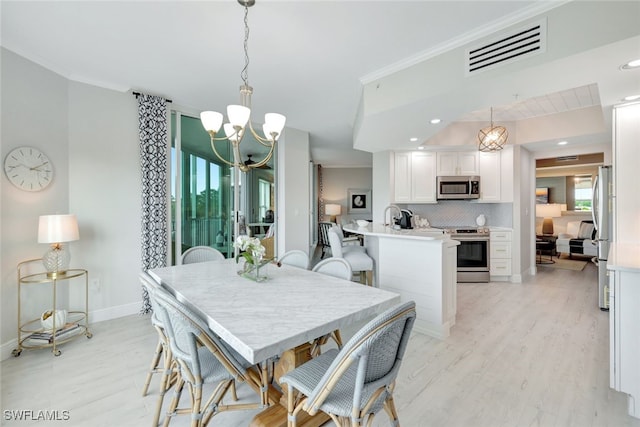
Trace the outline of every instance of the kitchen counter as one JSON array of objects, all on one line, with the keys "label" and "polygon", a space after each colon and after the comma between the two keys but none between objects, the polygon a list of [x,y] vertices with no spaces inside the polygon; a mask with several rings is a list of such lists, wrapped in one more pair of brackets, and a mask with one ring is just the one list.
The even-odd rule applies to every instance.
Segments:
[{"label": "kitchen counter", "polygon": [[440,229],[420,229],[398,230],[378,224],[370,224],[366,227],[359,227],[355,224],[342,226],[345,231],[364,235],[364,244],[368,253],[374,260],[374,275],[377,286],[382,289],[400,294],[403,302],[411,300],[416,302],[417,314],[414,330],[441,339],[449,336],[451,327],[455,324],[457,307],[456,276],[457,248],[460,242],[452,239]]},{"label": "kitchen counter", "polygon": [[450,240],[448,236],[444,234],[442,229],[434,228],[395,229],[391,227],[372,223],[365,227],[360,227],[354,223],[343,225],[343,229],[349,232],[370,236],[397,238],[408,239],[420,239],[425,240],[448,239]]},{"label": "kitchen counter", "polygon": [[628,271],[638,273],[640,273],[640,244],[618,243],[614,243],[611,244],[607,262],[607,269],[617,271]]}]

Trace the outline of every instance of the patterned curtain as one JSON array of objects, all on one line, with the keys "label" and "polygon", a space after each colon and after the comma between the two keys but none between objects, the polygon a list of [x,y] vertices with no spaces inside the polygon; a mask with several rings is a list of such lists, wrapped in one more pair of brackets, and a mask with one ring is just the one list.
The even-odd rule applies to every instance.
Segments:
[{"label": "patterned curtain", "polygon": [[[167,184],[167,124],[166,99],[144,94],[137,94],[138,102],[140,152],[142,179],[142,270],[166,266],[168,245]],[[142,288],[143,304],[141,310],[142,315],[151,312],[151,306],[146,289]]]},{"label": "patterned curtain", "polygon": [[323,193],[324,187],[322,173],[322,167],[320,164],[317,166],[318,188],[318,210],[317,214],[318,218],[318,222],[322,222],[324,219],[324,197]]}]

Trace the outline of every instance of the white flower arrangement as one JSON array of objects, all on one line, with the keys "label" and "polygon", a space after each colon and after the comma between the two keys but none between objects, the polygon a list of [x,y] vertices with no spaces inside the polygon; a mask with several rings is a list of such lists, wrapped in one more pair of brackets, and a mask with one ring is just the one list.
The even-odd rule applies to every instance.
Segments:
[{"label": "white flower arrangement", "polygon": [[259,239],[250,237],[247,235],[240,235],[232,245],[240,251],[236,258],[236,262],[238,262],[240,257],[244,258],[246,263],[254,265],[259,265],[263,258],[266,251],[265,247],[261,244]]}]

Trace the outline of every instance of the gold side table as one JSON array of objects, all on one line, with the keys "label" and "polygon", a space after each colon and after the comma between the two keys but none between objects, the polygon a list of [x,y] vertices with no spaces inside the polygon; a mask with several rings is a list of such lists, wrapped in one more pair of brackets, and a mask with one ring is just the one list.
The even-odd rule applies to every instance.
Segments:
[{"label": "gold side table", "polygon": [[[57,346],[83,335],[90,339],[92,335],[89,329],[88,314],[88,271],[84,269],[69,269],[65,272],[51,273],[44,272],[29,274],[24,273],[34,263],[41,263],[43,259],[33,259],[19,263],[17,268],[18,282],[18,306],[17,310],[18,326],[18,346],[11,352],[14,357],[19,357],[23,349],[51,348],[54,356],[58,356],[62,353]],[[22,301],[22,292],[24,287],[35,285],[45,285],[50,283],[52,287],[52,304],[53,322],[51,331],[45,331],[40,322],[40,318],[23,321],[21,317]],[[57,295],[57,288],[60,282],[67,281],[77,278],[84,278],[85,298],[84,311],[79,310],[69,311],[66,325],[56,325]],[[49,340],[45,338],[50,335]],[[69,327],[69,323],[74,324]]]}]

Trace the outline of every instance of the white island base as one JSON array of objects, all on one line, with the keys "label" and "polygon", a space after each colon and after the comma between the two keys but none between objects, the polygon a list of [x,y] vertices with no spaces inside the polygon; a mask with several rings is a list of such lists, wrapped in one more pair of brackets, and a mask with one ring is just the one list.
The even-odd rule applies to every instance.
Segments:
[{"label": "white island base", "polygon": [[441,339],[448,337],[456,318],[456,255],[458,242],[442,236],[442,233],[432,234],[423,231],[397,230],[374,224],[364,228],[344,226],[345,230],[364,235],[367,252],[374,260],[374,281],[379,288],[400,294],[403,302],[410,300],[415,301],[417,316],[414,329],[422,333]]}]

